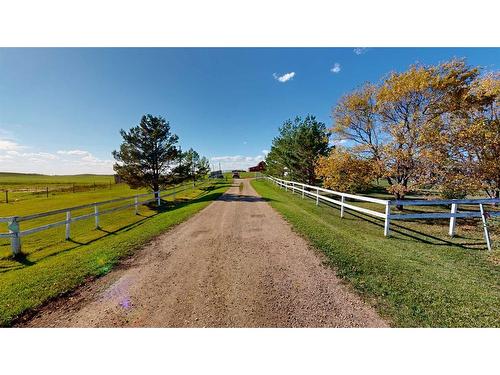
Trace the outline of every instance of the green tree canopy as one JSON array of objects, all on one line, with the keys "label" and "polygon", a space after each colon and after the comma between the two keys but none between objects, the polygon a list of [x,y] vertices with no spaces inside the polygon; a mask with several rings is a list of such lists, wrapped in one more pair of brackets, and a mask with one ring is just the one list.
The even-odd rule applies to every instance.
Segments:
[{"label": "green tree canopy", "polygon": [[266,163],[269,173],[273,175],[282,177],[286,175],[293,180],[309,183],[314,183],[316,178],[315,171],[316,160],[321,156],[327,155],[330,149],[329,142],[329,136],[325,124],[316,120],[315,116],[309,115],[304,119],[296,117],[294,121],[289,120],[285,122],[279,130],[279,135],[273,141],[271,149],[266,158]]},{"label": "green tree canopy", "polygon": [[173,173],[176,182],[182,182],[188,180],[192,180],[194,185],[195,181],[205,176],[210,170],[210,165],[208,159],[205,157],[200,157],[199,153],[194,150],[191,147],[188,151],[180,153],[179,158],[180,159],[176,167],[174,168]]},{"label": "green tree canopy", "polygon": [[171,169],[171,165],[178,156],[179,151],[176,145],[178,141],[178,136],[171,133],[170,123],[160,116],[156,117],[148,114],[142,117],[139,125],[131,128],[128,132],[122,129],[120,133],[123,139],[119,151],[114,150],[112,154],[116,161],[113,168],[120,177],[133,188],[147,187],[157,192],[161,186],[167,182]]}]

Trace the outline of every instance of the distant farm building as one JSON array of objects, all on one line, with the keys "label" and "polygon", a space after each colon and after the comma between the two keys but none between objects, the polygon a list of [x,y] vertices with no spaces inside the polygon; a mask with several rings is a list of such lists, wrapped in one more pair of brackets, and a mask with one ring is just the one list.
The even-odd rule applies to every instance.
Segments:
[{"label": "distant farm building", "polygon": [[251,167],[249,168],[249,172],[261,172],[266,170],[266,164],[264,161],[260,161],[257,166]]}]

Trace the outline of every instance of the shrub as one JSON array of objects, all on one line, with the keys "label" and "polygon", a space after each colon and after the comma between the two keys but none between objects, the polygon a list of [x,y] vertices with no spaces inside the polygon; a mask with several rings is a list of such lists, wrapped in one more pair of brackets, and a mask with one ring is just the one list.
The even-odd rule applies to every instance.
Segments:
[{"label": "shrub", "polygon": [[370,160],[361,158],[346,150],[340,148],[336,148],[331,151],[329,155],[325,157],[320,157],[316,165],[316,173],[318,177],[323,179],[324,186],[331,189],[343,192],[357,192],[364,191],[370,188],[375,175],[374,163]]}]

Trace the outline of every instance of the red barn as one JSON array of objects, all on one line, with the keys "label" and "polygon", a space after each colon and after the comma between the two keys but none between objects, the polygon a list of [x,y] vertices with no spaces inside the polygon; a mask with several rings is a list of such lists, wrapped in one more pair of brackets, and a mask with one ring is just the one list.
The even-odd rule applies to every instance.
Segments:
[{"label": "red barn", "polygon": [[251,167],[249,168],[249,172],[260,172],[265,171],[266,167],[266,165],[264,161],[260,161],[257,166]]}]

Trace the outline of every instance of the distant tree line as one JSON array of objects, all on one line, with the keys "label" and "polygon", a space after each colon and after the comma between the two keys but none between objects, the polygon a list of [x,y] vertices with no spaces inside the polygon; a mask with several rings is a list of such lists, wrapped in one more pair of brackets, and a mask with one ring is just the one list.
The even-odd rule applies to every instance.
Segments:
[{"label": "distant tree line", "polygon": [[[369,188],[375,179],[384,179],[388,185],[388,191],[398,199],[403,199],[409,192],[424,188],[438,189],[443,197],[458,198],[483,191],[490,197],[500,197],[500,125],[499,120],[500,72],[483,73],[480,68],[468,66],[464,60],[455,59],[436,65],[414,65],[404,72],[393,72],[384,77],[378,84],[368,83],[342,97],[333,110],[333,126],[329,131],[335,148],[328,148],[324,127],[308,116],[308,121],[284,124],[268,155],[267,164],[273,166],[272,173],[283,176],[287,172],[292,179],[311,182],[317,179],[322,180],[324,185],[335,190],[357,192]],[[299,134],[305,135],[306,142]]]},{"label": "distant tree line", "polygon": [[200,156],[193,148],[183,152],[178,145],[178,136],[172,133],[169,122],[160,116],[156,117],[148,114],[143,116],[138,126],[132,127],[128,132],[122,129],[120,133],[123,139],[119,150],[115,150],[112,154],[116,161],[113,168],[122,180],[134,188],[146,187],[156,191],[167,185],[190,181],[194,183],[209,172],[210,168],[208,159]]}]

